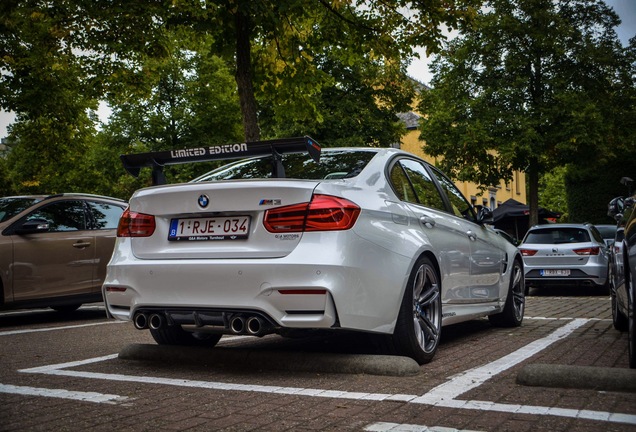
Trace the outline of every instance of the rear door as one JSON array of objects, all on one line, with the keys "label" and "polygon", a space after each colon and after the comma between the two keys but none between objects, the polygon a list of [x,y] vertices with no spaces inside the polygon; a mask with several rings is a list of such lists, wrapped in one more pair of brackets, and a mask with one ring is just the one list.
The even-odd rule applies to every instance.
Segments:
[{"label": "rear door", "polygon": [[449,217],[446,206],[438,188],[423,164],[419,161],[408,158],[402,158],[393,163],[390,169],[390,180],[397,195],[409,208],[423,236],[422,243],[429,243],[440,264],[440,270],[443,287],[443,302],[453,302],[458,299],[464,298],[470,283],[470,241],[461,222],[457,218]]}]

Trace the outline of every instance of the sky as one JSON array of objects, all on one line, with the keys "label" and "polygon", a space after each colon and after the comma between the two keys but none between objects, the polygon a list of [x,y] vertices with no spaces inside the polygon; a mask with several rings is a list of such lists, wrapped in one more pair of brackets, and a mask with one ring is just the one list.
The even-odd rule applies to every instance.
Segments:
[{"label": "sky", "polygon": [[[622,23],[617,29],[618,37],[626,47],[629,39],[636,36],[636,0],[605,0],[606,3],[614,9],[621,19]],[[431,59],[426,57],[424,50],[417,50],[420,54],[421,59],[414,59],[408,69],[408,74],[413,78],[425,84],[429,84],[432,76],[428,68]],[[14,114],[0,110],[0,138],[5,138],[7,135],[7,127],[15,118]],[[102,114],[109,111],[106,107],[98,114]]]}]

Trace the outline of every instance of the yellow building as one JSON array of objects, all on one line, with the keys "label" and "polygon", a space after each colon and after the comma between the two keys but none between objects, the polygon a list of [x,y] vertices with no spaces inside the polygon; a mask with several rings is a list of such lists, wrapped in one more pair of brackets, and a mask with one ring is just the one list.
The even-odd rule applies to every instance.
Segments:
[{"label": "yellow building", "polygon": [[[515,171],[512,181],[508,182],[501,181],[499,185],[490,185],[486,191],[481,192],[476,184],[468,182],[462,182],[456,181],[454,182],[468,200],[474,205],[485,205],[493,210],[508,199],[512,199],[525,204],[527,201],[526,197],[525,176],[525,172]],[[425,154],[421,147],[425,147],[425,142],[419,140],[420,133],[417,129],[417,122],[420,116],[414,112],[411,112],[400,115],[401,120],[405,123],[408,132],[402,139],[400,145],[401,149],[416,155],[434,164],[436,159]]]}]

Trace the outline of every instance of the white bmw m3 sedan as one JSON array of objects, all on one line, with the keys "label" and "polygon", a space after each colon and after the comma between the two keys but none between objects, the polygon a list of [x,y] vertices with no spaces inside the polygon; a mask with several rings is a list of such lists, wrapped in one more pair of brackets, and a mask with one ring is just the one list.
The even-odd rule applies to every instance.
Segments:
[{"label": "white bmw m3 sedan", "polygon": [[135,176],[146,165],[154,168],[153,178],[161,181],[163,165],[196,161],[241,158],[185,184],[159,185],[135,191],[119,224],[117,241],[102,290],[109,317],[133,322],[137,329],[148,329],[158,344],[215,346],[223,334],[262,336],[273,333],[284,335],[300,330],[357,331],[385,335],[387,352],[411,357],[421,364],[431,361],[437,349],[443,326],[486,316],[496,326],[518,326],[522,324],[525,302],[523,261],[517,248],[491,229],[492,213],[486,208],[475,210],[451,181],[435,167],[409,153],[393,148],[322,148],[310,138],[304,137],[225,146],[121,156],[125,167]]}]

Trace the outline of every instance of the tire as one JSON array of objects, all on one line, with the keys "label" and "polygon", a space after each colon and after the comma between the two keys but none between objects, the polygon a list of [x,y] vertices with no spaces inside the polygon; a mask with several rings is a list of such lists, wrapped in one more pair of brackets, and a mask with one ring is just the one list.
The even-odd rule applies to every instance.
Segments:
[{"label": "tire", "polygon": [[177,325],[167,326],[157,329],[149,329],[152,336],[159,345],[170,345],[193,346],[203,346],[212,347],[216,345],[222,336],[221,334],[205,333],[194,333],[183,330],[181,326]]},{"label": "tire", "polygon": [[397,353],[413,358],[420,364],[424,364],[430,362],[434,356],[440,340],[442,317],[441,290],[438,272],[428,257],[421,257],[416,263],[408,281],[398,316],[397,322],[393,337],[393,344]]},{"label": "tire", "polygon": [[622,314],[618,308],[618,303],[615,290],[612,287],[610,297],[611,297],[612,319],[614,328],[619,331],[623,332],[628,330],[628,318],[623,314]]},{"label": "tire", "polygon": [[512,267],[511,272],[510,284],[504,308],[501,312],[493,315],[489,315],[489,321],[494,325],[500,327],[516,327],[520,326],[523,320],[525,305],[525,295],[526,291],[524,279],[524,271],[520,260],[515,260]]},{"label": "tire", "polygon": [[633,275],[629,274],[630,272],[626,270],[625,281],[629,290],[628,295],[628,345],[629,367],[636,370],[636,295],[636,284],[633,279]]}]

